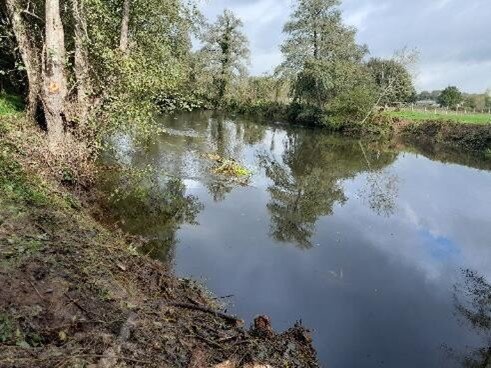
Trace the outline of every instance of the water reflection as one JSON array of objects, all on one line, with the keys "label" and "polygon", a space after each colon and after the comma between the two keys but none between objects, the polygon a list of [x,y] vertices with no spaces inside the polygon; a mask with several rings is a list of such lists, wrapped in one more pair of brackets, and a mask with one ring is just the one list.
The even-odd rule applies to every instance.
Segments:
[{"label": "water reflection", "polygon": [[463,282],[455,285],[454,290],[454,298],[457,315],[464,325],[476,330],[483,338],[484,344],[481,348],[474,349],[466,354],[459,351],[450,350],[453,356],[466,368],[487,368],[491,367],[491,286],[485,277],[471,270],[465,270],[463,273],[464,278]]},{"label": "water reflection", "polygon": [[[315,329],[315,343],[323,364],[332,367],[453,367],[485,363],[486,346],[476,331],[457,321],[456,312],[466,310],[454,307],[453,288],[462,268],[472,268],[490,278],[491,251],[489,247],[491,208],[491,173],[481,170],[491,166],[490,161],[442,153],[438,150],[390,147],[333,136],[320,131],[275,124],[262,124],[210,114],[188,114],[162,119],[167,132],[140,146],[124,136],[117,144],[117,152],[111,156],[133,172],[151,167],[152,171],[138,186],[118,174],[107,186],[107,194],[118,188],[128,197],[114,203],[114,210],[127,230],[155,239],[145,252],[153,250],[153,256],[172,263],[178,275],[204,279],[205,284],[218,295],[235,294],[230,310],[250,321],[256,314],[270,313],[275,327],[282,330],[300,319]],[[210,154],[234,159],[253,172],[249,186],[242,186],[214,174]],[[458,359],[452,359],[440,349],[445,344],[458,353]],[[439,159],[473,167],[440,163]],[[459,290],[459,301],[467,301]],[[458,313],[461,319],[472,314]],[[474,350],[467,354],[467,345]]]},{"label": "water reflection", "polygon": [[147,240],[146,246],[141,250],[145,253],[161,259],[171,258],[177,241],[176,232],[183,223],[197,224],[196,217],[203,208],[202,204],[196,196],[186,194],[186,187],[180,178],[162,176],[156,171],[151,168],[142,169],[121,166],[112,170],[110,175],[106,175],[104,179],[104,187],[111,190],[106,204],[111,210],[111,215],[115,221],[119,221],[123,229],[131,233],[144,236]]},{"label": "water reflection", "polygon": [[391,211],[397,191],[397,179],[393,176],[385,175],[381,168],[393,162],[396,155],[388,153],[374,153],[371,164],[364,148],[349,140],[341,140],[325,134],[307,135],[291,133],[285,141],[281,160],[272,159],[268,154],[261,156],[261,165],[266,169],[266,176],[273,182],[268,188],[271,197],[267,207],[271,216],[271,234],[277,241],[294,243],[303,248],[310,248],[312,244],[311,239],[315,231],[315,225],[319,217],[332,215],[334,206],[342,206],[347,200],[341,181],[351,178],[364,171],[369,172],[369,191],[361,192],[362,196],[368,198],[369,206],[379,212],[388,215]]}]

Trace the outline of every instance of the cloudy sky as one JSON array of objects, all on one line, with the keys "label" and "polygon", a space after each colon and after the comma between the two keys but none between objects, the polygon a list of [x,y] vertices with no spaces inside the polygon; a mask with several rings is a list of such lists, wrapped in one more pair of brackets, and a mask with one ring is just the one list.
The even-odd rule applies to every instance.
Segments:
[{"label": "cloudy sky", "polygon": [[[491,0],[344,0],[342,7],[345,22],[359,28],[358,41],[369,45],[372,56],[391,56],[395,51],[404,47],[417,48],[420,52],[420,60],[417,70],[417,87],[421,90],[441,89],[452,83],[469,92],[482,92],[491,86]],[[282,41],[282,27],[291,12],[293,0],[203,0],[202,9],[207,17],[212,20],[226,8],[231,9],[243,20],[246,32],[251,44],[251,73],[257,75],[270,71],[282,61],[279,46]]]}]

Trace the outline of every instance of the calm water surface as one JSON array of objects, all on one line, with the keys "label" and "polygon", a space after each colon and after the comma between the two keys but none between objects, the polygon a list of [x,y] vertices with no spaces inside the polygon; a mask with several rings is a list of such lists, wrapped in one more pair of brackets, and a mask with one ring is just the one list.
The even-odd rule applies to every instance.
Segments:
[{"label": "calm water surface", "polygon": [[[178,275],[198,279],[219,296],[231,295],[229,311],[244,317],[249,323],[257,314],[269,314],[276,330],[286,329],[298,320],[314,330],[315,345],[323,365],[334,368],[359,367],[458,367],[477,350],[489,346],[489,330],[475,329],[464,319],[463,306],[472,306],[462,269],[470,269],[491,281],[491,171],[491,163],[468,157],[450,156],[431,151],[425,155],[395,149],[380,150],[369,144],[330,135],[323,132],[274,124],[264,124],[201,113],[162,119],[167,132],[145,144],[137,144],[126,137],[117,137],[112,158],[133,168],[145,169],[146,194],[142,204],[133,180],[113,176],[104,187],[108,190],[118,189],[125,194],[113,208],[125,229],[153,240],[144,251],[172,264]],[[246,186],[216,175],[209,154],[235,159],[254,173]]]}]

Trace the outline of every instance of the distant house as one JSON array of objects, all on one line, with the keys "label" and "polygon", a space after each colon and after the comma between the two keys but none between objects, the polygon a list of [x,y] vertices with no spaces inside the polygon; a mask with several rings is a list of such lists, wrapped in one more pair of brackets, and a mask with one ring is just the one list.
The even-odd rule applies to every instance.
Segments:
[{"label": "distant house", "polygon": [[440,107],[440,106],[436,101],[432,100],[420,100],[415,103],[416,106],[421,107],[429,107],[433,108]]}]

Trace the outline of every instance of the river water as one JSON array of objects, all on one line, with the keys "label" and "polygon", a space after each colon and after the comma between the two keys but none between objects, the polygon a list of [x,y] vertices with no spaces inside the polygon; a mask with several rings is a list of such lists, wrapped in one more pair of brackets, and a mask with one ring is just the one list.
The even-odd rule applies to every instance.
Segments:
[{"label": "river water", "polygon": [[[110,159],[140,174],[113,174],[106,177],[102,186],[111,196],[114,214],[125,230],[151,240],[142,251],[171,264],[178,276],[195,278],[228,303],[228,311],[241,316],[249,323],[258,314],[268,314],[276,330],[286,329],[298,320],[313,330],[314,341],[322,364],[331,368],[362,367],[460,367],[479,357],[479,350],[491,346],[489,325],[468,322],[476,308],[489,312],[491,302],[482,306],[475,285],[485,286],[491,277],[491,161],[474,157],[444,152],[433,147],[411,148],[395,145],[389,148],[333,135],[321,131],[203,113],[191,113],[161,119],[166,132],[145,143],[137,143],[124,136],[114,137]],[[235,160],[252,172],[248,181],[239,181],[214,173],[218,157]]]}]

